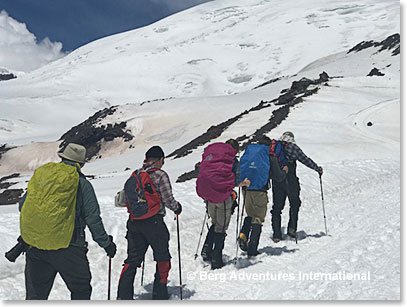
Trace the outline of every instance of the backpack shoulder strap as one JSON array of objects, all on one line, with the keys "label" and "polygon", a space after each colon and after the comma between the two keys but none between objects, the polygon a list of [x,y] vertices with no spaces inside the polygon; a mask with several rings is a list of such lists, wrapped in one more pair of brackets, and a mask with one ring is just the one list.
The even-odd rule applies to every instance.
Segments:
[{"label": "backpack shoulder strap", "polygon": [[149,169],[145,172],[149,173],[149,174],[154,172],[157,171],[162,170],[158,168],[152,168],[150,169]]}]

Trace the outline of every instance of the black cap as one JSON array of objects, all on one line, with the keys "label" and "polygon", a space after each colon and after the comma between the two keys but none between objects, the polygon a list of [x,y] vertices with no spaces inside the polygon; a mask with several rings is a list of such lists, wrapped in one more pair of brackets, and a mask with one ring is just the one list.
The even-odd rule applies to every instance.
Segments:
[{"label": "black cap", "polygon": [[152,158],[164,158],[164,153],[161,147],[159,146],[152,146],[146,153],[146,157],[147,159]]}]

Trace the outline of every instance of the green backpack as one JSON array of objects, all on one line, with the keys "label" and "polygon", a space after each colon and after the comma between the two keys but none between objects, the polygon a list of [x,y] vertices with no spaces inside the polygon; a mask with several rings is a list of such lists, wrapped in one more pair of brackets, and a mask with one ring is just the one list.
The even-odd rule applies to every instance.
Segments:
[{"label": "green backpack", "polygon": [[20,232],[24,241],[31,246],[44,250],[55,250],[68,247],[72,238],[74,228],[75,216],[76,199],[79,180],[79,174],[75,166],[70,165],[63,163],[47,163],[37,169],[28,184],[27,191],[27,196],[21,211],[20,218]]}]

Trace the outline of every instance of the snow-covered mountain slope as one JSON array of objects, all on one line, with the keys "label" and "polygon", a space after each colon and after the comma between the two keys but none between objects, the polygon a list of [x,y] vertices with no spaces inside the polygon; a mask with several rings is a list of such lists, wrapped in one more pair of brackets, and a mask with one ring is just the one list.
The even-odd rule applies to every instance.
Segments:
[{"label": "snow-covered mountain slope", "polygon": [[[74,142],[84,144],[88,147],[89,158],[106,158],[129,152],[142,151],[157,143],[165,145],[168,154],[178,151],[194,153],[195,161],[190,160],[183,165],[192,170],[204,147],[211,141],[220,141],[231,137],[239,139],[243,144],[256,135],[259,131],[268,133],[271,129],[263,130],[274,118],[273,112],[286,108],[288,118],[295,116],[297,108],[311,108],[309,118],[317,119],[314,113],[326,115],[320,108],[328,112],[337,109],[328,119],[333,123],[340,121],[346,116],[351,125],[348,132],[341,131],[339,136],[347,138],[347,142],[356,142],[355,130],[362,129],[380,139],[377,135],[384,133],[394,136],[395,147],[399,148],[399,118],[392,119],[387,117],[399,108],[399,66],[400,56],[396,51],[400,44],[399,35],[394,35],[377,42],[377,46],[371,46],[324,57],[308,65],[294,76],[281,78],[271,83],[246,92],[234,95],[212,97],[167,99],[151,101],[140,104],[128,104],[99,111],[86,121],[61,136],[64,142]],[[0,167],[0,174],[16,172],[30,172],[48,160],[58,160],[55,153],[61,141],[53,143],[30,144],[12,149],[2,155]],[[316,79],[323,70],[331,77],[316,85],[308,84],[302,86],[292,85],[302,78]],[[225,124],[219,133],[211,133],[203,140],[198,139],[211,127]],[[319,91],[309,97],[303,97],[304,102],[294,107],[293,103],[306,92],[314,89]],[[32,149],[37,146],[48,149],[34,157],[26,152],[39,152]],[[366,76],[376,66],[383,76]],[[310,106],[309,100],[322,99],[320,106]],[[373,151],[373,156],[387,155],[387,148],[377,153]],[[347,147],[337,150],[337,155],[346,155]],[[370,114],[381,108],[382,116],[378,117]],[[333,129],[332,139],[339,138],[338,132]],[[185,145],[197,139],[196,145],[191,147]],[[361,154],[372,153],[363,146]],[[301,89],[291,93],[291,88],[295,86]],[[264,108],[258,108],[261,102],[267,102]],[[389,93],[383,91],[383,87],[388,88]],[[274,137],[279,136],[272,130]],[[370,121],[372,126],[365,126]],[[282,130],[277,128],[278,134]]]},{"label": "snow-covered mountain slope", "polygon": [[[246,91],[268,80],[297,73],[301,68],[322,57],[347,50],[363,40],[380,40],[399,31],[399,1],[366,0],[332,1],[316,0],[300,1],[294,5],[288,1],[271,0],[265,1],[219,0],[206,3],[169,17],[149,26],[98,40],[80,48],[63,58],[7,84],[0,84],[0,97],[2,108],[0,119],[0,140],[20,145],[33,139],[54,140],[70,127],[84,120],[96,111],[107,106],[173,97],[189,97],[222,95]],[[59,110],[58,114],[50,112],[50,108]]]},{"label": "snow-covered mountain slope", "polygon": [[[63,140],[56,141],[68,131],[71,139],[77,132],[82,140],[94,132],[100,139],[88,147],[96,153],[83,172],[95,177],[91,179],[100,203],[103,221],[108,232],[113,235],[118,246],[117,256],[113,259],[112,294],[114,299],[127,245],[125,237],[126,209],[114,207],[114,196],[122,187],[132,170],[140,166],[147,148],[160,144],[168,155],[179,149],[188,154],[166,158],[164,168],[172,178],[174,197],[184,205],[180,220],[183,290],[185,299],[310,300],[400,299],[400,60],[398,36],[387,37],[399,32],[398,3],[386,1],[312,1],[292,5],[281,1],[255,1],[250,6],[241,1],[214,1],[168,18],[152,26],[99,40],[38,71],[0,85],[2,128],[0,150],[0,184],[15,189],[25,189],[33,170],[45,162],[58,160],[55,153]],[[222,269],[212,272],[194,257],[205,211],[203,201],[195,194],[195,180],[174,183],[180,175],[193,169],[207,143],[239,137],[242,145],[259,131],[272,138],[278,137],[286,130],[294,131],[298,146],[325,170],[322,178],[328,231],[325,235],[319,178],[315,172],[298,163],[297,174],[300,179],[302,203],[299,220],[299,242],[285,241],[276,244],[271,241],[270,213],[266,218],[259,247],[262,254],[248,261],[239,251],[237,264],[230,263]],[[225,59],[226,67],[238,75],[242,72],[233,65],[247,59],[247,72],[256,71],[250,81],[230,85],[227,80],[228,69],[204,65],[189,76],[204,76],[212,83],[201,92],[183,92],[185,88],[168,85],[164,78],[181,75],[179,70],[169,71],[179,64],[210,55],[212,59]],[[0,257],[0,299],[24,299],[24,256],[13,264]],[[107,257],[87,233],[93,290],[92,299],[107,299]],[[14,245],[19,232],[19,215],[17,206],[0,206],[1,254]],[[173,257],[169,280],[171,299],[179,299],[176,225],[171,212],[167,212],[166,221],[171,236],[170,251]],[[150,249],[147,254],[143,288],[139,284],[141,274],[138,270],[135,285],[135,299],[150,299],[155,264]],[[189,39],[188,43],[153,56],[136,70],[130,64],[160,43],[167,45]],[[225,244],[224,257],[227,262],[235,257],[236,212],[232,218]],[[58,276],[49,299],[69,299],[69,292]],[[228,44],[250,43],[250,36],[262,43],[270,39],[268,46],[236,48],[243,53],[229,53]],[[287,107],[289,112],[277,126],[269,127],[274,111]],[[141,32],[155,38],[150,45],[135,45]],[[279,63],[261,60],[272,52],[281,47],[281,53],[276,53]],[[220,128],[220,134],[212,133],[202,144],[200,139],[211,127]],[[86,85],[104,84],[99,96]],[[306,80],[317,80],[324,71],[330,78],[317,84]],[[129,95],[130,83],[134,89],[143,88],[144,94]],[[184,65],[186,75],[190,69],[205,62]],[[284,209],[282,226],[288,222],[288,208]],[[66,64],[82,53],[81,63]],[[140,87],[132,81],[142,71]],[[109,96],[111,100],[101,108],[99,102]],[[352,274],[356,280],[343,278],[344,272]],[[114,48],[127,45],[131,52]],[[106,68],[116,79],[105,77]],[[181,32],[179,24],[193,32]],[[232,95],[214,96],[214,94],[238,92]],[[380,73],[368,77],[375,67]],[[201,33],[213,33],[194,40]],[[264,75],[270,68],[277,73]],[[270,208],[273,193],[269,190]],[[22,174],[2,179],[17,172]],[[69,130],[78,123],[77,130]],[[12,149],[6,147],[22,145]],[[240,10],[248,13],[239,15]]]}]

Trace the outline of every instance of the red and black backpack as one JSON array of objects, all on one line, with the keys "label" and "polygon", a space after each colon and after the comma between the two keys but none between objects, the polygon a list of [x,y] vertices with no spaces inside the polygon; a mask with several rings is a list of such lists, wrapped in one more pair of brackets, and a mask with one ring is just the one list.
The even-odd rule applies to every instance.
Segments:
[{"label": "red and black backpack", "polygon": [[[277,158],[278,161],[280,166],[286,166],[288,162],[287,161],[287,157],[286,159],[283,143],[282,141],[276,140],[273,139],[270,147],[269,154]],[[285,143],[288,144],[290,143]]]},{"label": "red and black backpack", "polygon": [[125,184],[124,189],[126,197],[126,206],[131,220],[138,220],[150,218],[159,212],[161,205],[161,195],[157,191],[154,186],[149,173],[159,170],[155,168],[145,171],[141,170],[135,170]]}]

